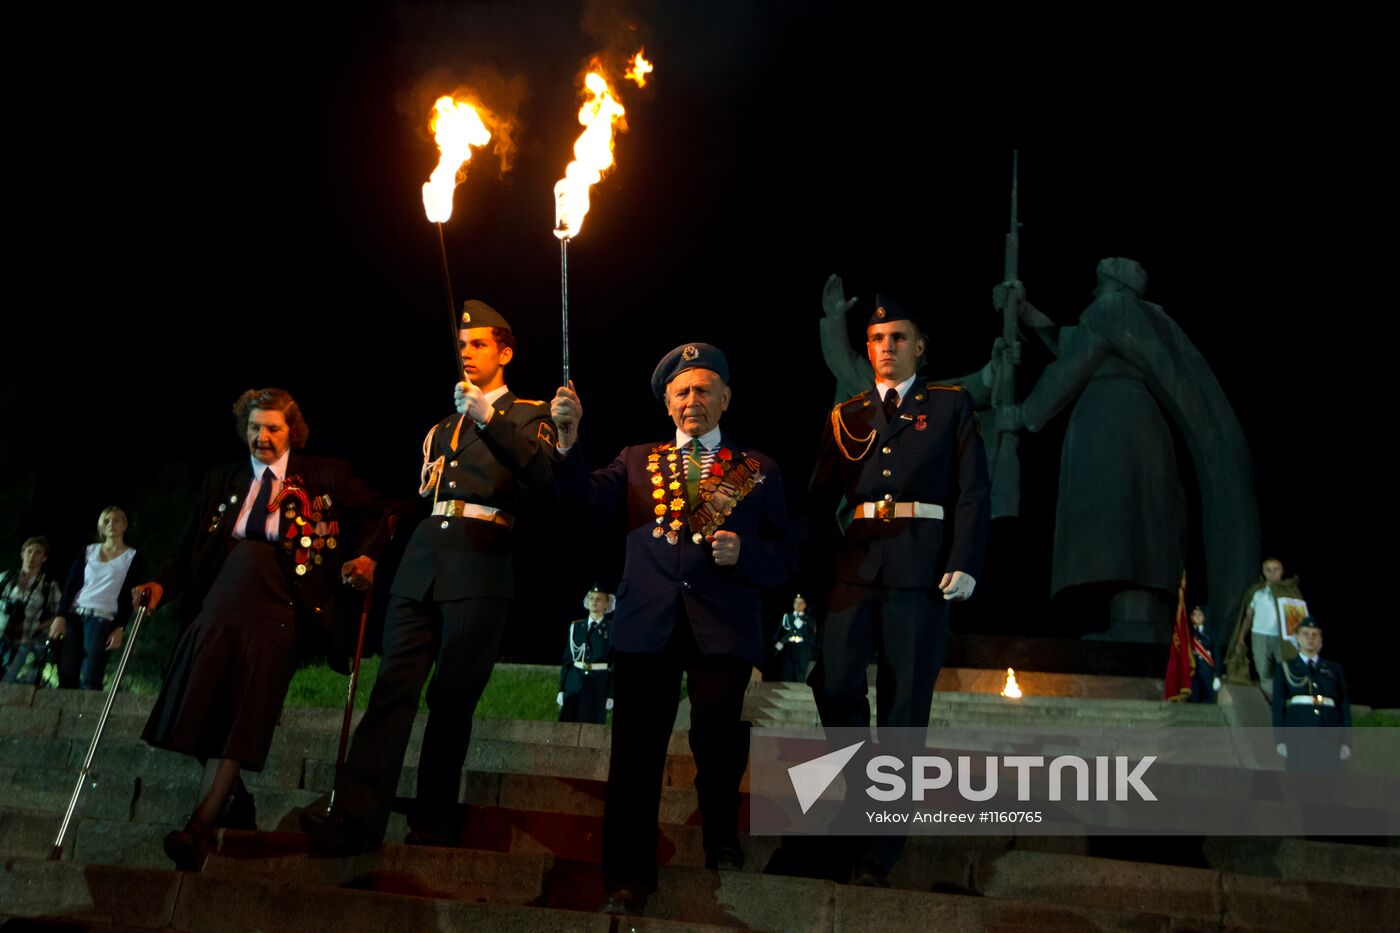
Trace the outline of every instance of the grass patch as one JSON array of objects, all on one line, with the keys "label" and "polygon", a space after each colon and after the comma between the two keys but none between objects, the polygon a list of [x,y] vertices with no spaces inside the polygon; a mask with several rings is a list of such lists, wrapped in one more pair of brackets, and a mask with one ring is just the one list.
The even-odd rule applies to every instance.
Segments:
[{"label": "grass patch", "polygon": [[1373,710],[1353,717],[1353,726],[1360,727],[1383,727],[1400,728],[1400,712],[1392,710]]},{"label": "grass patch", "polygon": [[[494,669],[477,709],[476,716],[533,720],[552,720],[558,717],[558,709],[554,701],[557,690],[558,673],[552,669],[498,664]],[[286,701],[287,706],[343,707],[349,679],[320,664],[299,669],[290,684]],[[366,708],[379,670],[380,658],[363,659],[355,703],[357,710]],[[426,710],[424,699],[420,695],[419,710]]]}]

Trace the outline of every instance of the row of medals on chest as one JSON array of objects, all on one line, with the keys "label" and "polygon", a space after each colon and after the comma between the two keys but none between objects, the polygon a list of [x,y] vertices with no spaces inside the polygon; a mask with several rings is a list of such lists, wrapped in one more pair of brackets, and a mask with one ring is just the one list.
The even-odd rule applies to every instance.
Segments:
[{"label": "row of medals on chest", "polygon": [[[679,517],[685,506],[678,451],[672,447],[665,455],[666,477],[662,475],[661,451],[655,450],[649,454],[646,468],[651,475],[653,487],[652,497],[658,501],[654,508],[656,526],[652,533],[654,538],[665,537],[668,544],[678,545],[680,530],[686,525]],[[709,501],[714,495],[712,488],[706,488],[705,480],[722,478],[732,462],[732,453],[726,448],[721,448],[716,454],[707,476],[703,478],[699,496],[702,501]],[[692,541],[698,545],[704,540],[704,533],[697,531],[692,536]],[[732,502],[720,511],[727,517],[733,508]]]},{"label": "row of medals on chest", "polygon": [[[331,497],[326,494],[312,498],[310,517],[298,514],[294,497],[285,497],[286,505],[283,516],[286,521],[283,537],[282,546],[285,551],[294,553],[295,571],[299,576],[308,573],[310,564],[319,565],[323,563],[322,549],[334,550],[338,545],[336,536],[340,533],[338,521],[326,519],[325,514],[331,507]],[[209,531],[213,532],[229,507],[238,504],[238,494],[231,494],[228,503],[221,503],[218,507],[218,513],[210,524]]]}]

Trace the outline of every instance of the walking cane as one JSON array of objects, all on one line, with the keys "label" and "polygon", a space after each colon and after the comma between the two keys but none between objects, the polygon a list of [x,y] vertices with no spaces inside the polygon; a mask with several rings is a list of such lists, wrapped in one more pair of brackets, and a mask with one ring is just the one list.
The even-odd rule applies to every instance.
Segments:
[{"label": "walking cane", "polygon": [[98,747],[125,669],[136,642],[140,626],[146,615],[150,596],[150,589],[142,589],[137,601],[137,607],[131,618],[121,657],[84,761],[52,849],[49,856],[49,860],[58,860],[62,857],[64,841],[79,799],[89,775],[92,762]]},{"label": "walking cane", "polygon": [[345,761],[358,682],[366,629],[372,602],[373,586],[365,591],[356,645],[349,680],[336,760],[333,787],[327,803],[326,813],[330,812],[334,805],[336,791]]},{"label": "walking cane", "polygon": [[[333,787],[327,803],[326,813],[330,813],[334,804],[336,791],[346,757],[354,702],[356,695],[367,623],[372,604],[373,584],[365,591],[356,644],[347,691],[347,698],[343,717],[335,767]],[[391,542],[396,535],[398,514],[390,513],[385,520],[388,528],[388,538]]]}]

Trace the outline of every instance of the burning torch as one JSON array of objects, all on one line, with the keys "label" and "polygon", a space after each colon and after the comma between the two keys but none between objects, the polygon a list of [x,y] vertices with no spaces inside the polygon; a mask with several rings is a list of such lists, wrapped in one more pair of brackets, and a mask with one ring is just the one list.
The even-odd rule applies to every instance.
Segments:
[{"label": "burning torch", "polygon": [[[585,128],[574,145],[574,159],[566,168],[564,176],[555,185],[555,221],[554,234],[560,241],[563,386],[570,385],[568,292],[568,243],[577,235],[590,208],[589,190],[602,179],[602,174],[614,164],[613,150],[615,130],[627,128],[623,119],[626,112],[596,64],[585,76],[584,85],[587,97],[580,109],[577,120]],[[639,51],[632,59],[624,77],[644,88],[652,66]]]},{"label": "burning torch", "polygon": [[472,149],[487,146],[493,135],[486,122],[493,118],[485,109],[451,96],[442,96],[435,102],[430,122],[440,153],[439,163],[422,189],[423,201],[428,220],[436,224],[445,292],[449,309],[452,345],[459,379],[465,381],[465,373],[458,348],[458,314],[453,293],[443,230],[443,224],[452,216],[454,188],[465,178],[465,166],[472,156]]}]

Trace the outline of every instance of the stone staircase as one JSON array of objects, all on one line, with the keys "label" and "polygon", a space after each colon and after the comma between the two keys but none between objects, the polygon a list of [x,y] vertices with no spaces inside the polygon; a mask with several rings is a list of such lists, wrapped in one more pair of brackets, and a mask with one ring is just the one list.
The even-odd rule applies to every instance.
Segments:
[{"label": "stone staircase", "polygon": [[[46,860],[101,705],[99,694],[0,686],[0,917],[63,929],[295,930],[324,929],[615,930],[619,921],[595,912],[604,895],[597,865],[610,732],[602,726],[478,719],[462,796],[470,806],[461,849],[429,849],[392,844],[357,858],[310,858],[296,820],[299,808],[324,804],[333,776],[340,713],[321,709],[286,709],[265,772],[245,776],[257,800],[260,833],[224,831],[203,873],[173,872],[160,847],[165,831],[182,824],[195,798],[199,768],[183,757],[147,748],[138,741],[150,698],[119,695],[61,861]],[[913,839],[888,891],[760,874],[778,840],[747,837],[744,871],[705,871],[686,734],[672,736],[662,801],[661,886],[643,918],[620,928],[648,930],[921,930],[925,929],[1150,930],[1312,930],[1385,928],[1400,909],[1400,847],[1287,839],[1208,839],[1184,852],[1174,840],[1145,839],[1106,858],[1099,841],[1077,837],[920,837]],[[1151,684],[1017,674],[1030,696],[1010,704],[985,689],[1005,672],[948,671],[941,680],[932,724],[1210,725],[1237,717],[1228,707],[1183,707],[1150,699]],[[758,726],[811,725],[815,714],[808,691],[799,685],[754,684],[745,711]],[[412,793],[419,734],[415,734],[399,792]],[[406,826],[396,813],[387,838],[401,839]]]}]

